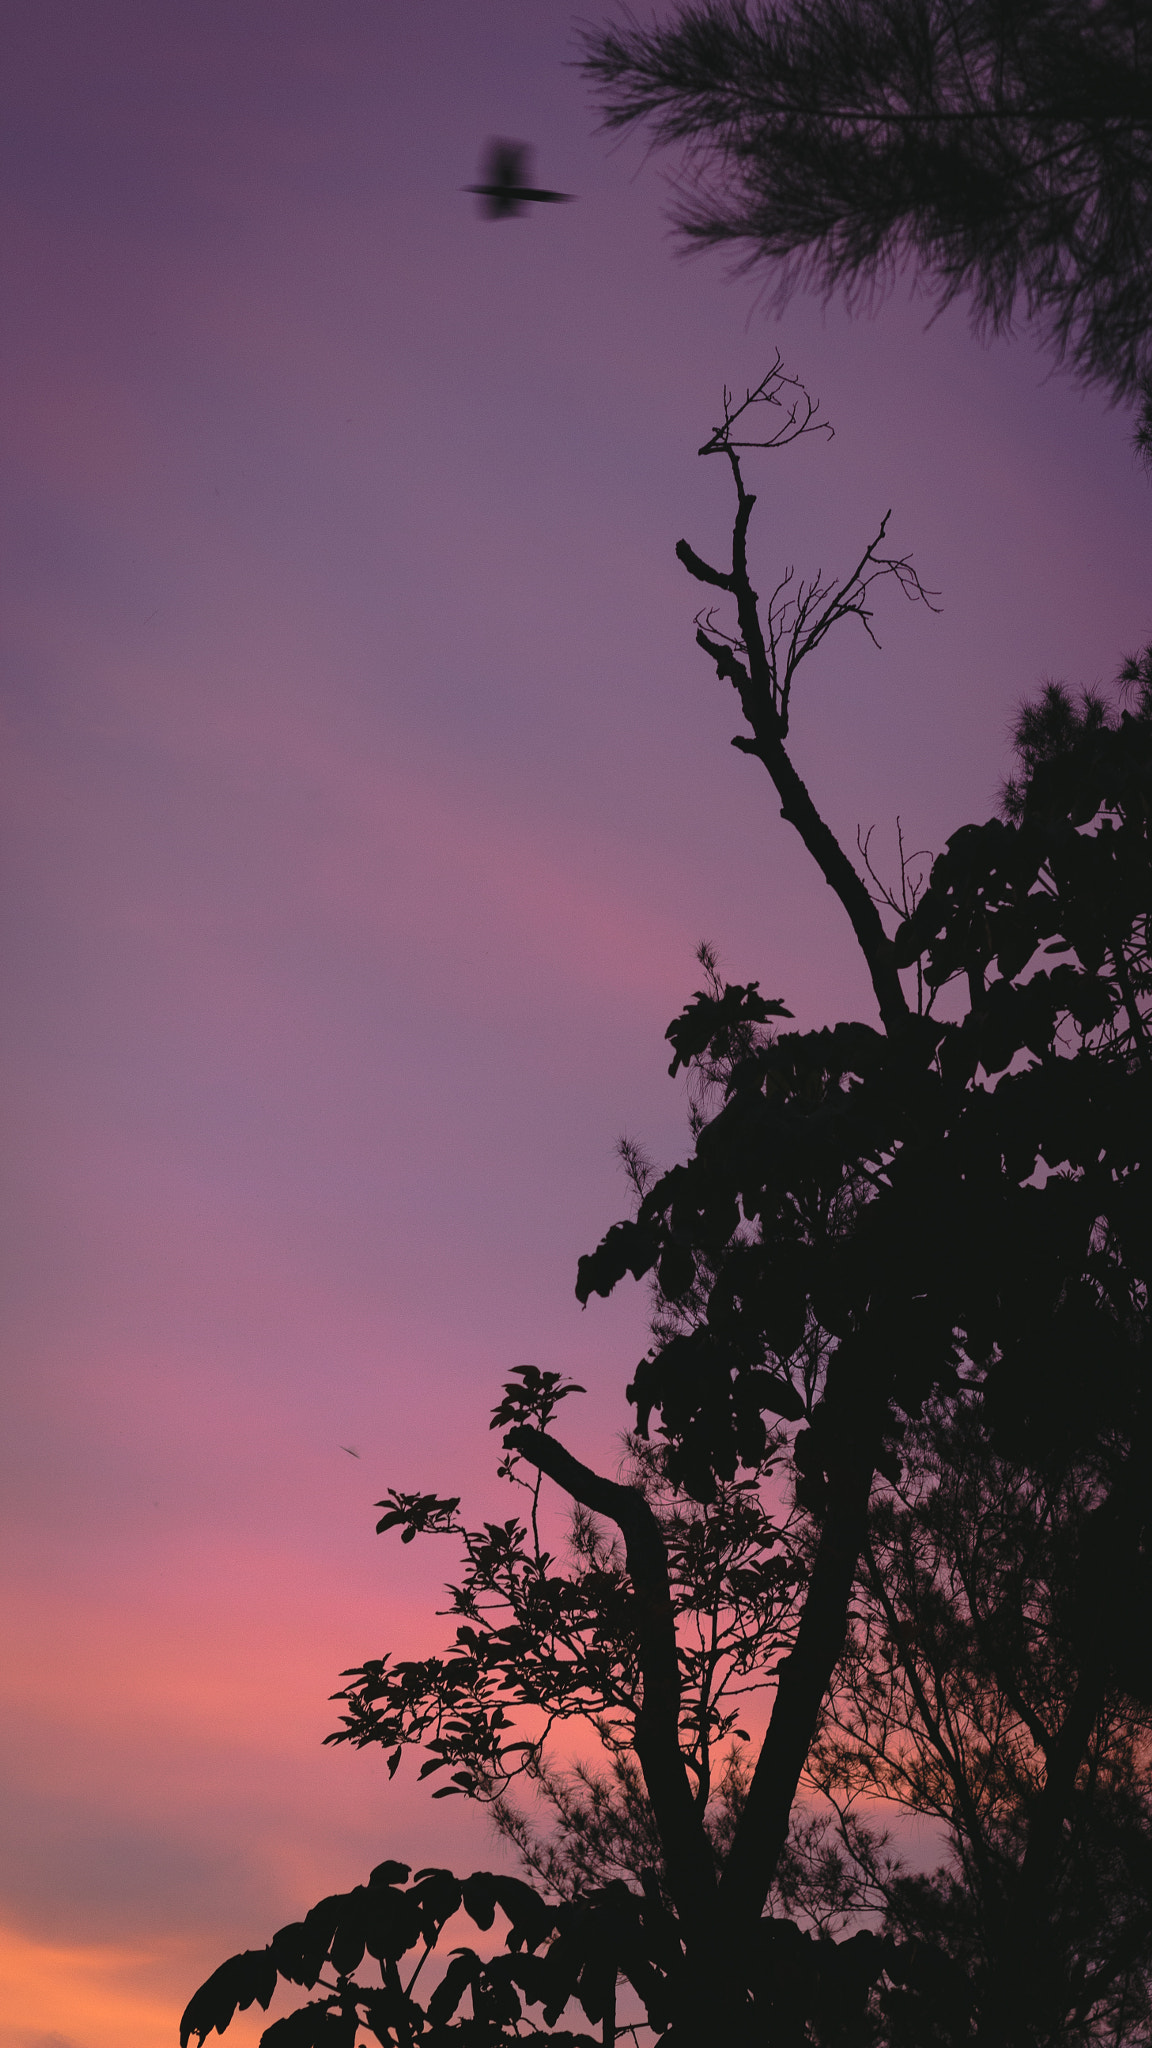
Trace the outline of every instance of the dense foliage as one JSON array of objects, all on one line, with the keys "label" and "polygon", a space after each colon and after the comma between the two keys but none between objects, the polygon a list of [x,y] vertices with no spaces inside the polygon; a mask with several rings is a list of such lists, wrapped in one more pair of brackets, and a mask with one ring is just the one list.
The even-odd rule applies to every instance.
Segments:
[{"label": "dense foliage", "polygon": [[[746,447],[782,447],[812,429],[815,409],[777,366],[703,446],[729,463],[737,499],[730,566],[715,568],[682,541],[684,567],[735,607],[728,627],[702,613],[697,640],[738,697],[746,729],[735,743],[766,768],[784,812],[841,900],[872,977],[879,1019],[794,1032],[781,999],[707,976],[667,1037],[692,1086],[692,1156],[658,1175],[629,1147],[636,1207],[578,1267],[583,1301],[633,1275],[654,1287],[653,1341],[630,1386],[636,1425],[619,1478],[577,1461],[553,1430],[558,1403],[577,1391],[552,1372],[519,1368],[496,1411],[507,1477],[530,1491],[526,1515],[471,1529],[454,1498],[391,1492],[380,1530],[453,1537],[465,1554],[448,1654],[401,1664],[376,1656],[345,1675],[341,1740],[384,1746],[392,1772],[415,1744],[437,1793],[486,1800],[527,1877],[418,1871],[393,1863],[216,1972],[185,2012],[182,2038],[203,2037],[285,1981],[323,1994],[268,2030],[268,2048],[350,2047],[362,2025],[384,2044],[529,2040],[581,2015],[609,2041],[635,2025],[669,2044],[1043,2044],[1152,2042],[1152,1433],[1149,1306],[1152,1094],[1152,651],[1126,663],[1118,706],[1053,685],[1022,717],[1000,817],[955,832],[925,878],[877,892],[835,840],[787,752],[789,698],[801,662],[847,619],[868,626],[877,578],[926,596],[907,558],[882,554],[883,528],[843,580],[781,583],[763,608],[748,578]],[[415,1979],[459,1912],[484,1932],[502,1915],[504,1949],[460,1945],[423,2003]],[[880,1801],[930,1824],[927,1869],[882,1833]],[[538,1500],[547,1480],[573,1505],[567,1555],[542,1541]],[[554,1733],[576,1721],[594,1735],[601,1762],[566,1763]],[[741,438],[762,405],[782,421],[758,443]],[[367,1955],[381,1983],[354,1976]]]}]

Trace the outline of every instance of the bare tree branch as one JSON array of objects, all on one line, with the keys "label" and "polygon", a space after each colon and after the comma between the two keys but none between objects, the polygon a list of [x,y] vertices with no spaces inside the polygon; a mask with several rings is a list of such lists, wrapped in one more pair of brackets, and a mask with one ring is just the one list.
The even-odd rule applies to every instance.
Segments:
[{"label": "bare tree branch", "polygon": [[[906,598],[936,608],[908,557],[881,554],[889,513],[851,571],[840,581],[817,576],[794,587],[794,570],[789,567],[776,586],[763,617],[747,566],[747,533],[756,496],[745,487],[739,449],[777,449],[813,431],[832,429],[814,422],[817,406],[798,379],[786,377],[777,358],[764,380],[737,405],[725,388],[722,421],[699,452],[727,457],[737,492],[730,570],[713,568],[683,539],[675,553],[693,578],[730,594],[736,601],[738,632],[732,635],[716,629],[711,611],[697,615],[697,642],[736,690],[754,739],[737,736],[732,744],[763,761],[781,799],[782,816],[795,827],[848,914],[867,963],[886,1030],[900,1029],[910,1013],[891,956],[891,947],[870,892],[819,813],[785,750],[793,684],[800,667],[842,620],[855,617],[875,643],[868,593],[878,579],[893,578]],[[737,440],[732,430],[754,404],[782,405],[782,391],[791,394],[783,425],[761,440]]]}]

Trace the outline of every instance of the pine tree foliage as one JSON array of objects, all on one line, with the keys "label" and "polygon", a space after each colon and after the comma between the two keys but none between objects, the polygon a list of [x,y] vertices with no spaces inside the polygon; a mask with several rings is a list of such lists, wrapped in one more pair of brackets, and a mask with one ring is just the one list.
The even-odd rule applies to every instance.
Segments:
[{"label": "pine tree foliage", "polygon": [[[914,1953],[933,1954],[939,1982],[951,1984],[952,2019],[942,2038],[966,2040],[978,2015],[999,1997],[1023,2033],[1071,2045],[1120,2040],[1129,2048],[1152,2040],[1152,1665],[1143,1636],[1144,1669],[1096,1686],[1087,1713],[1084,1688],[1109,1667],[1110,1645],[1138,1620],[1141,1595],[1131,1580],[1121,1589],[1108,1576],[1110,1502],[1132,1452],[1132,1443],[1105,1432],[1093,1445],[1034,1462],[993,1452],[975,1404],[933,1408],[908,1432],[906,1470],[875,1500],[848,1646],[809,1765],[809,1776],[835,1809],[825,1840],[840,1867],[842,1888]],[[1043,1815],[1051,1777],[1061,1769],[1060,1736],[1080,1714],[1086,1733],[1073,1765],[1064,1824],[1051,1834],[1046,1911],[1028,1926],[1029,1845],[1044,1838]],[[914,1869],[877,1824],[877,1801],[934,1823],[947,1852],[936,1868]],[[893,2042],[938,2039],[924,2000],[905,1988],[888,2006]]]},{"label": "pine tree foliage", "polygon": [[781,300],[802,283],[860,303],[911,265],[939,306],[967,294],[978,327],[1001,332],[1021,312],[1078,375],[1130,398],[1152,370],[1152,4],[1144,0],[799,0],[771,7],[745,0],[681,0],[666,18],[584,29],[582,60],[610,130],[641,123],[655,143],[683,148],[675,218],[688,245],[737,245],[747,267],[767,261]]}]

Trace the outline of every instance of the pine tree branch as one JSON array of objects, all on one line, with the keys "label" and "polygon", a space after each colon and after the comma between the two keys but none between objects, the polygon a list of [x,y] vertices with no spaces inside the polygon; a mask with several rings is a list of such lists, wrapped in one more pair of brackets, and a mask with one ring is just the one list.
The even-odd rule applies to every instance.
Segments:
[{"label": "pine tree branch", "polygon": [[1058,358],[1122,399],[1136,395],[1152,360],[1152,238],[1149,233],[1152,19],[1148,0],[1098,0],[1093,7],[1052,0],[1027,8],[964,0],[942,9],[929,0],[811,0],[803,7],[748,8],[735,0],[681,0],[659,24],[584,29],[582,62],[609,129],[643,122],[656,146],[683,147],[676,221],[689,246],[744,243],[744,269],[766,260],[776,268],[778,304],[802,283],[869,304],[911,257],[940,307],[969,291],[976,329],[1007,331],[1021,307]]}]

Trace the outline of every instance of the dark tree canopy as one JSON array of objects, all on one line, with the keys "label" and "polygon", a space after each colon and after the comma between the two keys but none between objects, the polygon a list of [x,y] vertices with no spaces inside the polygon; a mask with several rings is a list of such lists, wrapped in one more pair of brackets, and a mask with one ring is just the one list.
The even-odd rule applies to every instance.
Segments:
[{"label": "dark tree canopy", "polygon": [[[881,1913],[883,1927],[917,1953],[948,1959],[948,2016],[902,1990],[890,2003],[891,2040],[910,2044],[988,2031],[989,2008],[1004,1994],[1006,2030],[1036,2041],[1119,2041],[1132,2048],[1152,2032],[1152,1794],[1146,1750],[1152,1719],[1146,1673],[1135,1694],[1109,1685],[1091,1718],[1064,1824],[1049,1842],[1046,1911],[1029,1937],[1029,1834],[1036,1844],[1049,1779],[1059,1773],[1061,1732],[1070,1728],[1093,1623],[1085,1611],[1090,1587],[1101,1596],[1099,1509],[1112,1477],[1104,1443],[1038,1459],[994,1453],[975,1406],[936,1407],[907,1432],[902,1479],[875,1498],[850,1637],[808,1769],[836,1810],[827,1834],[837,1860],[840,1895]],[[934,1869],[909,1867],[877,1825],[875,1798],[938,1820],[953,1853]]]},{"label": "dark tree canopy", "polygon": [[682,0],[660,23],[585,28],[582,59],[610,129],[640,123],[659,145],[686,145],[676,218],[689,244],[737,244],[749,266],[768,260],[782,297],[802,282],[859,301],[911,264],[940,304],[969,293],[978,325],[999,331],[1021,310],[1077,374],[1129,398],[1152,370],[1152,4],[1146,0],[813,0],[769,7],[742,0]]},{"label": "dark tree canopy", "polygon": [[[361,2028],[387,2048],[480,2048],[559,2035],[581,2013],[609,2045],[634,2024],[674,2048],[1152,2048],[1152,1183],[1152,649],[1125,662],[1114,699],[1051,685],[1021,716],[999,816],[955,831],[922,880],[906,867],[887,889],[840,847],[788,752],[789,706],[802,664],[845,624],[870,629],[877,586],[928,599],[908,556],[885,553],[886,520],[841,577],[781,578],[764,603],[750,582],[748,450],[781,451],[817,428],[816,408],[779,365],[724,416],[700,452],[728,463],[736,498],[729,556],[718,567],[681,540],[679,560],[731,615],[699,614],[696,640],[740,705],[739,750],[766,772],[782,811],[837,896],[871,975],[877,1018],[797,1031],[781,998],[723,980],[705,950],[705,983],[668,1029],[673,1071],[689,1071],[692,1154],[659,1175],[625,1147],[636,1202],[578,1267],[582,1302],[633,1276],[653,1288],[652,1342],[628,1389],[636,1419],[623,1472],[611,1478],[573,1457],[554,1426],[571,1387],[555,1372],[518,1368],[495,1411],[507,1476],[529,1490],[526,1514],[469,1528],[455,1499],[393,1490],[378,1527],[404,1540],[449,1534],[464,1550],[448,1654],[401,1663],[375,1655],[345,1674],[339,1740],[383,1748],[392,1774],[415,1745],[436,1794],[486,1801],[527,1875],[420,1871],[394,1861],[218,1970],[187,2007],[182,2040],[202,2039],[285,1982],[323,1994],[269,2028],[266,2048],[353,2048]],[[933,1822],[941,1861],[918,1872],[883,1838],[876,1799]],[[504,1948],[456,1947],[441,1979],[417,1979],[456,1914],[487,1932],[501,1914]],[[568,1555],[545,1543],[537,1506],[545,1480],[571,1504]],[[577,1721],[598,1740],[602,1765],[566,1770],[552,1733]],[[517,1800],[518,1785],[541,1795],[545,1825]]]}]

